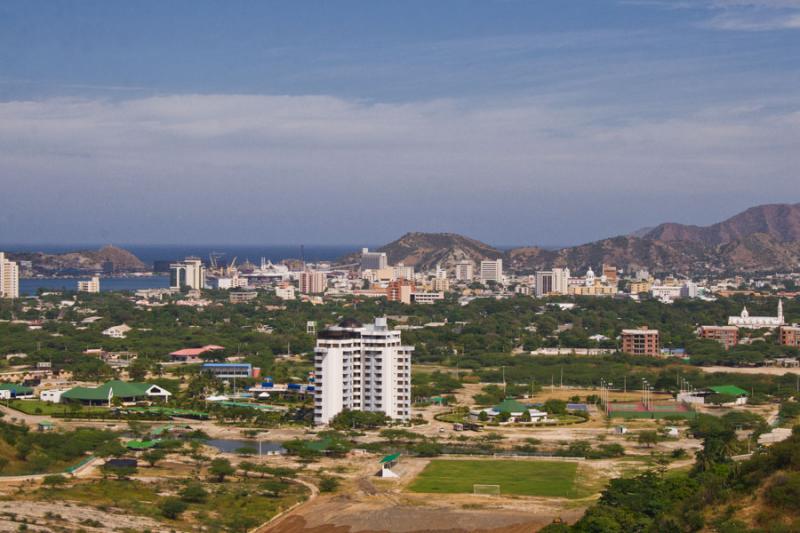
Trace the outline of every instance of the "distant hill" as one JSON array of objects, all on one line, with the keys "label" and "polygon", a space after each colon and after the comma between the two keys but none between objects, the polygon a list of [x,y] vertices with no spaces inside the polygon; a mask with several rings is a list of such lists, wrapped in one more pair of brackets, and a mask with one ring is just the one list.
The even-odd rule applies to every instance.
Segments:
[{"label": "distant hill", "polygon": [[430,233],[412,232],[404,235],[398,239],[382,247],[378,251],[386,253],[390,264],[397,264],[402,263],[408,266],[413,266],[419,270],[434,268],[438,263],[446,268],[452,266],[459,261],[470,260],[477,262],[486,259],[495,259],[503,257],[502,252],[482,242],[453,233]]},{"label": "distant hill", "polygon": [[129,251],[109,245],[95,251],[81,251],[58,254],[51,254],[40,252],[10,253],[11,260],[26,260],[32,262],[34,273],[44,275],[75,273],[76,274],[97,272],[103,270],[105,263],[109,262],[114,265],[114,270],[120,272],[128,272],[143,271],[147,269],[145,264]]},{"label": "distant hill", "polygon": [[[379,250],[387,253],[390,264],[402,263],[415,266],[419,270],[432,268],[439,264],[448,268],[459,260],[468,259],[477,262],[484,259],[504,258],[506,268],[519,272],[530,272],[555,266],[564,266],[580,271],[606,263],[630,269],[640,267],[655,273],[696,273],[764,271],[788,271],[800,269],[800,204],[773,204],[754,207],[724,221],[710,226],[695,226],[670,223],[640,230],[630,235],[613,237],[585,244],[555,250],[538,247],[520,247],[503,252],[482,242],[452,233],[409,233]],[[352,262],[357,261],[358,253],[347,257]]]},{"label": "distant hill", "polygon": [[725,244],[745,239],[757,234],[767,235],[775,242],[795,242],[800,241],[800,203],[797,204],[772,204],[753,207],[722,222],[708,226],[699,226],[670,223],[662,224],[640,236],[647,239],[662,241],[684,241],[697,242],[709,245]]}]

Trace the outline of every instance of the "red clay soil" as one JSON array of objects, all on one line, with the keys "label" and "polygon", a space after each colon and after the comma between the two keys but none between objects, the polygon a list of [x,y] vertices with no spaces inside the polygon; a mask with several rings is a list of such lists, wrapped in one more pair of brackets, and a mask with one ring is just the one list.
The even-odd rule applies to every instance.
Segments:
[{"label": "red clay soil", "polygon": [[[286,518],[271,528],[266,529],[270,533],[355,533],[348,525],[337,526],[328,524],[322,526],[307,528],[305,519],[300,516],[294,515]],[[549,520],[534,520],[530,521],[496,528],[468,530],[458,528],[454,529],[415,529],[412,533],[531,533],[549,524]],[[359,530],[357,533],[392,533],[392,530]],[[413,520],[414,516],[409,516],[409,520]]]}]

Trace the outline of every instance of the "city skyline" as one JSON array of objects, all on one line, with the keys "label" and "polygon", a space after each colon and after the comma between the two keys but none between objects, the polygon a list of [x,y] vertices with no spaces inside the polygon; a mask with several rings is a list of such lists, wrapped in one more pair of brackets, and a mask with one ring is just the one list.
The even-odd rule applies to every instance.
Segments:
[{"label": "city skyline", "polygon": [[408,2],[401,5],[343,2],[332,5],[232,4],[222,11],[210,3],[41,3],[7,2],[0,9],[0,180],[0,241],[25,243],[106,242],[154,244],[387,243],[408,231],[453,232],[498,245],[575,245],[666,222],[708,225],[756,204],[798,201],[795,184],[800,152],[799,56],[800,2],[792,0],[698,0],[681,2],[601,0],[576,2],[565,7],[562,2]]}]

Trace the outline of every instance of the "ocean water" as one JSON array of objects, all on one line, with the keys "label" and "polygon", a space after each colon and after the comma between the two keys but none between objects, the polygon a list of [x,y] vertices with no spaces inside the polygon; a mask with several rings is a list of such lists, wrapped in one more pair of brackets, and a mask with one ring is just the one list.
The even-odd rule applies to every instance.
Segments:
[{"label": "ocean water", "polygon": [[[239,265],[247,259],[258,265],[262,257],[274,262],[292,258],[297,259],[301,258],[301,245],[226,245],[220,244],[198,245],[164,245],[114,244],[119,247],[130,251],[151,268],[155,261],[177,261],[189,256],[197,256],[207,262],[211,253],[222,254],[220,260],[228,264],[235,256]],[[302,253],[306,261],[330,261],[353,252],[360,251],[362,247],[376,248],[376,246],[366,245],[304,245]],[[0,250],[8,252],[32,252],[61,253],[85,250],[98,250],[105,244],[69,244],[47,245],[15,244],[0,244]]]},{"label": "ocean water", "polygon": [[[140,289],[161,288],[169,288],[169,275],[154,276],[101,278],[100,286],[101,292],[114,291],[135,291]],[[75,291],[77,287],[77,281],[86,280],[90,277],[79,277],[75,278],[48,278],[20,279],[20,296],[29,296],[38,294],[39,290],[48,291]]]}]

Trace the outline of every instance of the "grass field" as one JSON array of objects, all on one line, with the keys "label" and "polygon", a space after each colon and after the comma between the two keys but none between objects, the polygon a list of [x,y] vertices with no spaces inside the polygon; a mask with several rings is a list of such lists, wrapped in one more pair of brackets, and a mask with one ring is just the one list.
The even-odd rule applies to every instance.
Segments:
[{"label": "grass field", "polygon": [[65,404],[56,404],[35,399],[29,400],[13,400],[8,403],[9,407],[30,415],[38,415],[51,416],[57,414],[63,414],[65,415],[73,413],[78,417],[82,413],[110,412],[107,407],[97,406],[82,406],[78,411],[70,411]]},{"label": "grass field", "polygon": [[411,491],[425,493],[473,493],[473,484],[487,484],[500,485],[501,494],[553,497],[576,498],[580,496],[576,483],[577,463],[562,461],[467,460],[432,460],[409,487]]}]

